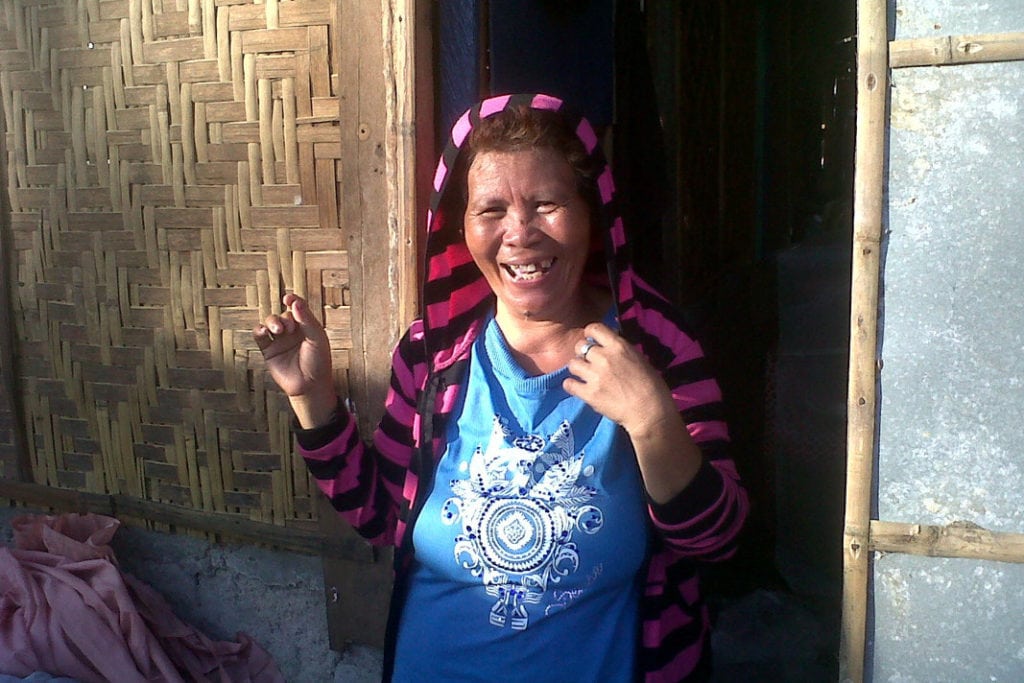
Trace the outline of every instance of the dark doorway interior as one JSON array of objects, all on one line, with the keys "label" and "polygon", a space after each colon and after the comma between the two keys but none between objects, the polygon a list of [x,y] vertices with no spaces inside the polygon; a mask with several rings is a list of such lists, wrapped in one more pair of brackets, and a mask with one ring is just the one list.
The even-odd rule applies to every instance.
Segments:
[{"label": "dark doorway interior", "polygon": [[777,582],[793,589],[838,600],[844,476],[846,363],[854,105],[854,5],[850,2],[728,0],[717,3],[681,3],[667,0],[617,4],[615,160],[639,264],[647,276],[694,314],[718,366],[731,409],[737,458],[756,504],[743,555],[718,577],[722,590],[745,590],[752,585]]},{"label": "dark doorway interior", "polygon": [[[719,374],[730,410],[737,461],[753,498],[752,516],[740,555],[710,577],[720,596],[738,596],[760,589],[780,590],[811,605],[822,626],[825,651],[833,651],[838,642],[845,465],[845,413],[847,378],[854,115],[855,9],[853,2],[734,0],[712,3],[651,0],[617,4],[616,169],[623,172],[632,229],[641,228],[636,245],[637,262],[647,267],[646,275],[694,314]],[[645,132],[659,127],[662,140]]]}]

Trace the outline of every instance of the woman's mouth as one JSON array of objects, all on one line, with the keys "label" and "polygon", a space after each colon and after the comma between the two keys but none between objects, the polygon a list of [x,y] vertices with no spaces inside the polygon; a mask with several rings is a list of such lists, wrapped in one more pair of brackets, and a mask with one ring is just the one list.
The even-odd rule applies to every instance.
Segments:
[{"label": "woman's mouth", "polygon": [[501,265],[515,282],[526,282],[538,279],[549,271],[557,259],[551,258],[549,259],[528,263],[519,263],[515,264],[507,263]]}]

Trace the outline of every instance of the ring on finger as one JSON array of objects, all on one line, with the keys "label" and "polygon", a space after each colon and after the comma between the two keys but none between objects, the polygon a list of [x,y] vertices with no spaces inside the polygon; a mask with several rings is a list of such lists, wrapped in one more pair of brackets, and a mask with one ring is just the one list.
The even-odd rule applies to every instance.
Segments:
[{"label": "ring on finger", "polygon": [[586,362],[588,354],[592,348],[599,345],[596,341],[588,337],[578,353],[578,357]]}]

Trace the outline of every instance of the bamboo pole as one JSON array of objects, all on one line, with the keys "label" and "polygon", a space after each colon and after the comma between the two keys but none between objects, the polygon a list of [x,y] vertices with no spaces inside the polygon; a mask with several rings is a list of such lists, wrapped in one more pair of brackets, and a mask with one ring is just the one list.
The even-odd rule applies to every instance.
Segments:
[{"label": "bamboo pole", "polygon": [[970,522],[961,521],[942,526],[911,524],[873,520],[870,524],[870,550],[881,552],[892,552],[932,557],[959,558],[1016,563],[1024,563],[1024,534],[993,532]]},{"label": "bamboo pole", "polygon": [[935,65],[933,66],[959,64],[1024,60],[1024,32],[966,35],[955,35],[897,40],[890,43],[889,50],[890,67],[897,68]]},{"label": "bamboo pole", "polygon": [[887,66],[888,43],[885,0],[857,0],[857,97],[854,202],[854,222],[851,303],[851,328],[848,403],[846,512],[844,538],[843,600],[840,651],[840,680],[859,683],[864,680],[869,566],[869,543],[873,466],[875,449],[877,361],[877,329],[887,95],[888,89]]}]

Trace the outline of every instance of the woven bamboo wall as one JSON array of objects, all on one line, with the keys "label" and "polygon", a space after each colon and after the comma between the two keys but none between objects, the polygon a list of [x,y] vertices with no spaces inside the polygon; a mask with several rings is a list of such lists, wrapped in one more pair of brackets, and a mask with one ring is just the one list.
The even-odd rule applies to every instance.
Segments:
[{"label": "woven bamboo wall", "polygon": [[[314,528],[315,516],[307,474],[293,456],[286,405],[265,374],[250,331],[290,289],[307,295],[328,322],[339,383],[344,380],[351,344],[345,235],[338,226],[339,143],[336,8],[333,0],[70,0],[5,0],[0,9],[0,77],[8,159],[10,271],[17,344],[16,369],[34,481],[52,487],[132,497],[277,524]],[[16,478],[13,461],[0,459],[0,478]]]}]

